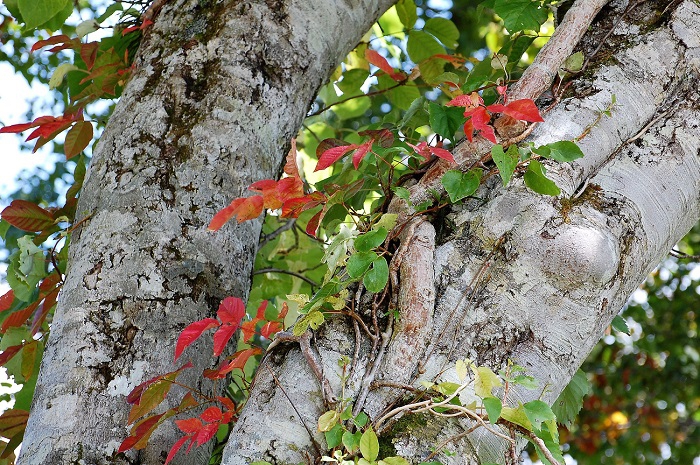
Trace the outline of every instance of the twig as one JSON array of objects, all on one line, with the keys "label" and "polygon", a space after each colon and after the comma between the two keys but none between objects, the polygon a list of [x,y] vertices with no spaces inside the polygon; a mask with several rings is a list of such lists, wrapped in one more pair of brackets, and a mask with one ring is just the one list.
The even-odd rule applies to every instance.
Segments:
[{"label": "twig", "polygon": [[542,439],[535,435],[535,433],[529,430],[523,428],[522,430],[518,430],[524,433],[538,446],[540,450],[548,461],[553,465],[560,465],[560,462],[554,458],[554,457],[548,449]]},{"label": "twig", "polygon": [[318,288],[319,284],[303,275],[299,273],[288,270],[286,270],[275,268],[266,268],[258,270],[253,272],[253,275],[257,275],[267,273],[278,273],[290,275],[298,278],[310,284],[314,288]]},{"label": "twig", "polygon": [[269,234],[263,236],[261,240],[258,245],[258,249],[262,249],[265,245],[285,231],[291,229],[296,224],[296,219],[290,219],[281,226]]}]

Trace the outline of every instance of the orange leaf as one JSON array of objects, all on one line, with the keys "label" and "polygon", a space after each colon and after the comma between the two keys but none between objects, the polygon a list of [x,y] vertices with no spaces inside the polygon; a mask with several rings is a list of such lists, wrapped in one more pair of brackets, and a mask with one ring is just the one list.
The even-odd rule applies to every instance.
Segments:
[{"label": "orange leaf", "polygon": [[38,232],[53,226],[54,222],[53,216],[46,210],[31,202],[24,200],[16,199],[7,207],[2,212],[1,217],[12,225],[24,231],[31,232]]},{"label": "orange leaf", "polygon": [[157,414],[142,420],[133,427],[131,431],[131,435],[122,442],[118,450],[118,453],[124,452],[132,448],[139,449],[144,448],[153,431],[159,426],[161,419],[165,414]]},{"label": "orange leaf", "polygon": [[376,51],[371,49],[367,49],[365,53],[365,59],[370,63],[377,67],[388,75],[395,81],[400,82],[405,80],[406,76],[404,73],[395,71],[385,58]]}]

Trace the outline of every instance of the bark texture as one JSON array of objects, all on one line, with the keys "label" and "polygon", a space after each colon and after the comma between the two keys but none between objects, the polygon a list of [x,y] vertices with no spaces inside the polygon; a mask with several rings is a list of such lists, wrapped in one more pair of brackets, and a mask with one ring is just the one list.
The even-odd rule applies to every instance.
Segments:
[{"label": "bark texture", "polygon": [[[319,87],[391,1],[214,1],[176,0],[165,4],[140,51],[136,70],[101,139],[88,172],[78,208],[79,217],[88,219],[73,237],[70,265],[44,358],[19,464],[161,464],[177,437],[175,428],[159,430],[143,452],[114,455],[125,435],[128,406],[124,398],[132,388],[154,375],[173,370],[172,354],[176,335],[188,323],[212,314],[227,294],[246,298],[260,227],[259,221],[226,226],[224,232],[210,235],[205,228],[215,212],[256,180],[277,177],[290,142]],[[201,365],[210,359],[210,348],[198,346],[184,354]],[[205,457],[192,454],[175,461],[184,464],[204,463]]]},{"label": "bark texture", "polygon": [[[512,390],[508,397],[510,405],[539,398],[553,402],[631,293],[675,243],[697,222],[700,212],[700,96],[696,85],[700,72],[700,6],[689,0],[655,9],[653,2],[640,4],[616,29],[601,58],[547,116],[530,138],[536,145],[583,136],[579,144],[586,156],[570,165],[546,165],[564,192],[558,199],[532,193],[519,178],[505,189],[496,178],[480,189],[477,199],[455,208],[446,221],[435,225],[439,235],[433,259],[437,293],[431,327],[414,346],[427,346],[422,362],[412,366],[401,366],[400,371],[414,382],[420,380],[457,381],[453,362],[465,357],[498,370],[511,360],[525,367],[546,389],[539,391]],[[314,425],[324,409],[319,386],[297,348],[284,344],[271,353],[260,371],[252,395],[226,449],[225,465],[242,465],[259,459],[277,464],[309,461],[325,441]],[[506,442],[480,427],[459,441],[447,441],[475,426],[470,421],[429,416],[405,416],[387,424],[381,444],[383,455],[401,455],[416,463],[425,459],[436,445],[446,442],[445,450],[455,454],[439,454],[437,459],[446,464],[511,463]],[[335,320],[324,325],[315,340],[326,377],[337,393],[341,392],[338,359],[358,353],[357,369],[346,384],[344,394],[363,403],[359,406],[375,420],[406,392],[389,386],[395,367],[383,366],[369,377],[384,353],[401,353],[389,336],[378,344],[364,337],[356,349],[351,321]],[[593,51],[627,3],[615,2],[600,18],[583,42],[584,51]],[[613,93],[618,100],[610,119],[600,113],[611,103]],[[463,404],[471,401],[469,392],[463,395]],[[363,394],[371,380],[374,388]]]}]

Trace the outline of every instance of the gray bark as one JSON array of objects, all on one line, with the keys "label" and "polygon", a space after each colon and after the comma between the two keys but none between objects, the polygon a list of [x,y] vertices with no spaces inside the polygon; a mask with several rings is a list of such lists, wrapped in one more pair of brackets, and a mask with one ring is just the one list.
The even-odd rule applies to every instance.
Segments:
[{"label": "gray bark", "polygon": [[[563,187],[562,195],[556,199],[532,193],[517,179],[505,189],[496,178],[480,189],[477,199],[455,208],[440,230],[434,261],[437,294],[431,334],[422,342],[428,346],[423,361],[412,369],[413,380],[457,381],[453,362],[464,357],[499,370],[510,360],[523,366],[547,388],[542,391],[510,391],[509,400],[513,405],[540,397],[553,402],[635,288],[670,249],[700,218],[700,96],[696,85],[700,71],[700,8],[693,0],[676,4],[676,11],[655,23],[661,13],[644,4],[613,34],[611,59],[598,65],[595,74],[577,80],[572,93],[548,114],[530,139],[537,144],[574,138],[591,129],[579,143],[586,156],[570,165],[548,165],[552,177]],[[251,398],[235,428],[226,450],[225,465],[242,465],[258,459],[276,463],[299,463],[315,455],[314,441],[323,448],[324,438],[314,427],[324,410],[320,388],[298,349],[286,344],[270,354],[258,375]],[[385,434],[384,445],[395,450],[387,455],[401,455],[416,463],[428,457],[433,447],[474,426],[469,421],[425,416],[418,418],[405,417]],[[353,357],[355,346],[351,322],[338,319],[327,323],[315,337],[326,379],[340,393],[340,373],[337,361],[343,356]],[[437,459],[446,464],[471,464],[507,461],[507,444],[482,428],[444,447],[455,454],[440,454]],[[362,407],[376,421],[403,392],[385,387],[371,391]],[[357,398],[366,382],[360,368],[345,386],[345,396]],[[357,366],[364,368],[376,363],[368,341],[363,340]],[[611,18],[603,18],[585,41],[593,49]],[[596,122],[601,110],[610,104],[614,93],[618,102],[612,117]],[[382,365],[376,377],[380,380],[395,368]]]},{"label": "gray bark", "polygon": [[[113,456],[128,432],[126,394],[140,382],[175,368],[172,360],[175,338],[186,324],[212,314],[226,295],[246,298],[261,222],[227,225],[221,233],[210,234],[205,229],[212,216],[253,182],[277,176],[288,147],[320,85],[391,2],[387,0],[306,2],[294,0],[257,2],[180,0],[166,3],[141,48],[134,73],[95,151],[78,207],[78,219],[88,219],[72,237],[70,265],[44,357],[19,464],[159,464],[179,436],[173,427],[160,429],[143,452]],[[199,347],[186,353],[201,369],[210,359],[210,347]],[[176,459],[177,463],[205,463],[203,455]]]}]

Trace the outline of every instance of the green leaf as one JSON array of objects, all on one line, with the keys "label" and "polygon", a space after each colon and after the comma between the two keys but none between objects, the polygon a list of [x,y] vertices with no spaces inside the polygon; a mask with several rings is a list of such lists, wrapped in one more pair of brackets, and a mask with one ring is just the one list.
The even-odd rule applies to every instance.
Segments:
[{"label": "green leaf", "polygon": [[444,54],[446,49],[431,35],[425,32],[413,30],[408,33],[407,50],[410,59],[415,63],[419,63],[426,59],[438,54]]},{"label": "green leaf", "polygon": [[370,231],[357,237],[354,242],[355,249],[359,252],[368,252],[382,244],[386,238],[388,233],[385,228],[378,228],[380,229]]},{"label": "green leaf", "polygon": [[417,20],[417,9],[415,4],[413,0],[400,0],[396,5],[396,11],[401,22],[405,27],[407,29],[411,29],[415,24]]},{"label": "green leaf", "polygon": [[584,61],[584,56],[583,52],[579,51],[569,56],[564,62],[560,68],[558,72],[560,79],[564,79],[572,73],[577,73],[582,69]]},{"label": "green leaf", "polygon": [[468,76],[465,83],[462,88],[465,93],[470,93],[480,87],[484,82],[494,82],[499,77],[504,75],[503,69],[493,69],[491,66],[491,60],[487,58],[476,64]]},{"label": "green leaf", "polygon": [[501,400],[495,397],[485,397],[483,399],[484,407],[486,410],[490,423],[495,424],[500,417],[502,408],[502,404]]},{"label": "green leaf", "polygon": [[374,431],[369,427],[362,435],[360,442],[360,450],[363,457],[367,460],[371,462],[375,461],[377,459],[379,451],[379,446],[378,439]]},{"label": "green leaf", "polygon": [[33,29],[46,23],[55,16],[65,10],[67,5],[72,5],[70,0],[18,0],[18,7],[24,21],[27,29]]},{"label": "green leaf", "polygon": [[372,225],[372,230],[385,229],[388,231],[394,228],[396,224],[398,219],[398,215],[393,213],[384,213],[376,223]]},{"label": "green leaf", "polygon": [[533,431],[533,427],[528,418],[525,412],[522,403],[517,408],[507,407],[503,407],[501,413],[501,418],[521,426],[528,430]]},{"label": "green leaf", "polygon": [[362,435],[360,431],[353,433],[346,431],[342,437],[342,442],[345,447],[349,453],[355,453],[359,448]]},{"label": "green leaf", "polygon": [[495,0],[493,7],[495,12],[503,19],[505,27],[509,32],[513,33],[517,31],[528,30],[539,31],[541,25],[547,20],[548,14],[548,10],[540,5],[540,1],[526,0]]},{"label": "green leaf", "polygon": [[496,387],[500,387],[502,383],[501,379],[488,367],[483,366],[479,367],[472,366],[472,370],[475,375],[475,380],[474,384],[475,394],[483,399],[483,398],[492,397],[492,389]]},{"label": "green leaf", "polygon": [[460,107],[448,107],[436,104],[431,102],[429,105],[429,119],[431,128],[438,134],[447,139],[454,140],[454,134],[464,124],[465,118],[463,114],[464,110]]},{"label": "green leaf", "polygon": [[295,336],[299,336],[303,334],[309,328],[313,330],[317,329],[325,320],[325,318],[322,312],[317,310],[312,310],[297,321],[293,328],[293,333]]},{"label": "green leaf", "polygon": [[561,141],[552,143],[541,146],[534,150],[533,152],[560,162],[569,162],[583,157],[584,155],[580,148],[574,142],[568,141]]},{"label": "green leaf", "polygon": [[512,177],[520,157],[518,149],[516,145],[511,145],[505,153],[501,144],[492,147],[491,151],[492,157],[498,168],[504,186],[506,186]]},{"label": "green leaf", "polygon": [[341,444],[343,434],[343,430],[342,425],[336,424],[331,430],[324,432],[325,437],[328,448],[331,449]]},{"label": "green leaf", "polygon": [[458,29],[454,23],[448,19],[440,17],[434,17],[427,20],[423,29],[424,31],[429,33],[434,36],[447,47],[453,49],[457,47],[460,34]]},{"label": "green leaf", "polygon": [[375,293],[381,292],[387,284],[389,275],[389,270],[387,262],[384,257],[380,257],[372,262],[372,268],[368,271],[363,280],[364,287],[370,292]]},{"label": "green leaf", "polygon": [[332,410],[326,412],[319,417],[317,427],[320,432],[325,432],[329,431],[339,424],[340,419],[340,415],[336,410]]},{"label": "green leaf", "polygon": [[357,426],[361,428],[365,426],[367,423],[369,419],[367,415],[363,412],[361,412],[355,417],[354,422]]},{"label": "green leaf", "polygon": [[398,456],[393,456],[391,457],[387,457],[383,459],[378,462],[379,465],[410,465],[410,464],[405,458]]},{"label": "green leaf", "polygon": [[368,252],[359,252],[351,255],[347,263],[347,267],[348,275],[352,278],[358,278],[363,275],[378,256],[375,252],[370,251]]},{"label": "green leaf", "polygon": [[475,168],[466,173],[456,170],[450,170],[445,173],[442,178],[441,181],[450,198],[450,202],[454,203],[462,199],[475,193],[480,184],[481,176],[481,170]]},{"label": "green leaf", "polygon": [[567,428],[571,428],[574,420],[583,406],[583,399],[590,391],[590,385],[585,373],[579,369],[554,403],[552,409],[556,416],[559,423],[564,424]]},{"label": "green leaf", "polygon": [[524,181],[527,187],[539,194],[550,195],[555,196],[560,194],[560,190],[553,181],[549,179],[545,176],[546,170],[542,164],[535,160],[531,160],[528,166],[528,168],[524,176]]},{"label": "green leaf", "polygon": [[525,403],[523,407],[526,415],[528,419],[537,430],[541,430],[541,426],[542,422],[556,419],[556,417],[549,405],[539,399]]},{"label": "green leaf", "polygon": [[630,331],[628,326],[625,320],[620,315],[616,315],[612,321],[611,325],[616,331],[621,332],[627,335],[630,335]]},{"label": "green leaf", "polygon": [[408,203],[409,203],[410,206],[410,191],[406,188],[402,186],[398,186],[393,188],[392,189],[396,196],[402,199]]},{"label": "green leaf", "polygon": [[450,396],[455,393],[460,386],[461,385],[457,383],[444,381],[438,384],[435,384],[431,386],[433,390],[442,394],[446,396]]}]

